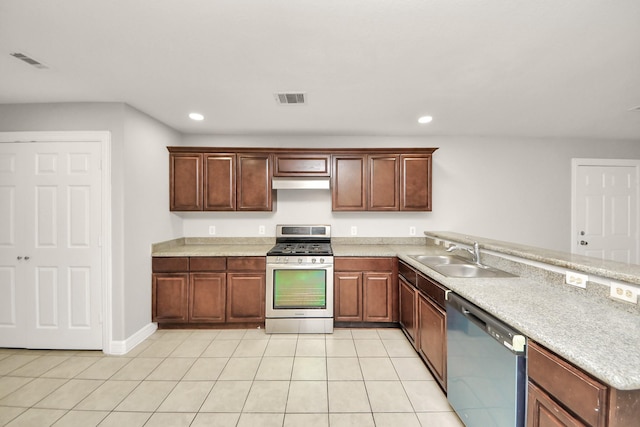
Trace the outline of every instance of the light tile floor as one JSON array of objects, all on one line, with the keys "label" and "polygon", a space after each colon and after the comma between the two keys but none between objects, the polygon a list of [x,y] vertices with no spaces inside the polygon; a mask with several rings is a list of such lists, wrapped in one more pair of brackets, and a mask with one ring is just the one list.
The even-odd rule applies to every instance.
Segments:
[{"label": "light tile floor", "polygon": [[344,427],[376,426],[463,427],[429,372],[399,329],[336,329],[332,335],[267,335],[261,330],[160,330],[124,356],[109,356],[93,351],[51,351],[0,349],[0,425],[15,426],[177,426]]}]

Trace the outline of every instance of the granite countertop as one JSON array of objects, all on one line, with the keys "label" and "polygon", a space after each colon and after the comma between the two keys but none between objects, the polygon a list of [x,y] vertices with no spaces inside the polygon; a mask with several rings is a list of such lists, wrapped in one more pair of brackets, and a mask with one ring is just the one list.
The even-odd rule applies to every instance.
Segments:
[{"label": "granite countertop", "polygon": [[[596,298],[572,287],[553,284],[526,276],[509,278],[487,279],[452,278],[443,276],[408,256],[418,254],[443,254],[443,246],[428,245],[425,240],[363,239],[332,239],[333,256],[398,256],[401,260],[446,286],[453,291],[584,370],[612,387],[622,390],[640,390],[640,317],[637,312],[620,309],[605,298]],[[562,253],[553,254],[535,247],[530,253],[526,247],[447,232],[425,232],[429,237],[466,244],[480,241],[481,248],[555,266],[617,279],[640,284],[640,266],[636,275],[636,266],[623,265],[618,269],[618,263],[603,263],[584,257],[575,257]],[[264,256],[273,245],[274,240],[249,238],[243,239],[184,238],[153,245],[152,256]]]}]

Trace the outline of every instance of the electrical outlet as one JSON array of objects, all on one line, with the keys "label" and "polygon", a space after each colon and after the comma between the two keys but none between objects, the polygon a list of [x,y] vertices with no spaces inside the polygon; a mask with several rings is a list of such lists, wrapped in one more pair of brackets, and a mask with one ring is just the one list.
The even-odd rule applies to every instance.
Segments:
[{"label": "electrical outlet", "polygon": [[350,234],[353,236],[356,236],[357,234],[357,226],[351,226],[350,230]]},{"label": "electrical outlet", "polygon": [[618,283],[611,281],[610,295],[612,298],[636,304],[638,303],[638,294],[640,290],[639,288],[627,285],[620,283]]},{"label": "electrical outlet", "polygon": [[588,280],[588,275],[578,273],[571,271],[566,272],[565,282],[570,285],[576,286],[577,287],[586,288],[586,284]]},{"label": "electrical outlet", "polygon": [[416,227],[412,226],[410,227],[409,228],[409,235],[414,236],[416,235]]},{"label": "electrical outlet", "polygon": [[209,235],[215,235],[216,233],[216,226],[212,225],[210,226],[209,227]]},{"label": "electrical outlet", "polygon": [[266,231],[265,232],[265,227],[264,225],[260,225],[258,230],[258,234],[260,235],[264,235]]}]

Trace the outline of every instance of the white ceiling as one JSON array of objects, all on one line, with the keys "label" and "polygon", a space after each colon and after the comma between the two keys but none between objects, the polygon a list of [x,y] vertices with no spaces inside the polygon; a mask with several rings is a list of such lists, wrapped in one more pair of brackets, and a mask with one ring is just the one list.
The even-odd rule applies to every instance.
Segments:
[{"label": "white ceiling", "polygon": [[[148,0],[0,0],[0,103],[81,102],[125,102],[184,133],[379,135],[457,135],[640,139],[640,111],[628,111],[640,105],[640,0]],[[272,95],[281,91],[303,91],[309,96],[307,106],[279,106]],[[39,71],[9,55],[21,51],[51,67]],[[205,121],[195,123],[186,117],[191,110],[205,114]],[[434,116],[432,124],[420,125],[415,120],[424,113]]]}]

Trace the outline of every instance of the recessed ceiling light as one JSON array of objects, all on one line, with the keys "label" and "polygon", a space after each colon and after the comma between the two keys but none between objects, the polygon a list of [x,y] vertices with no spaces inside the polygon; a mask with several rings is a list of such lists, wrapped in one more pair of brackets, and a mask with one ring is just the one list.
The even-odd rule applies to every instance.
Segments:
[{"label": "recessed ceiling light", "polygon": [[418,123],[422,124],[426,124],[431,122],[433,120],[432,116],[429,116],[425,115],[427,116],[422,116],[418,118]]},{"label": "recessed ceiling light", "polygon": [[189,118],[195,121],[201,121],[205,118],[204,117],[202,114],[198,113],[190,113],[189,116]]}]

